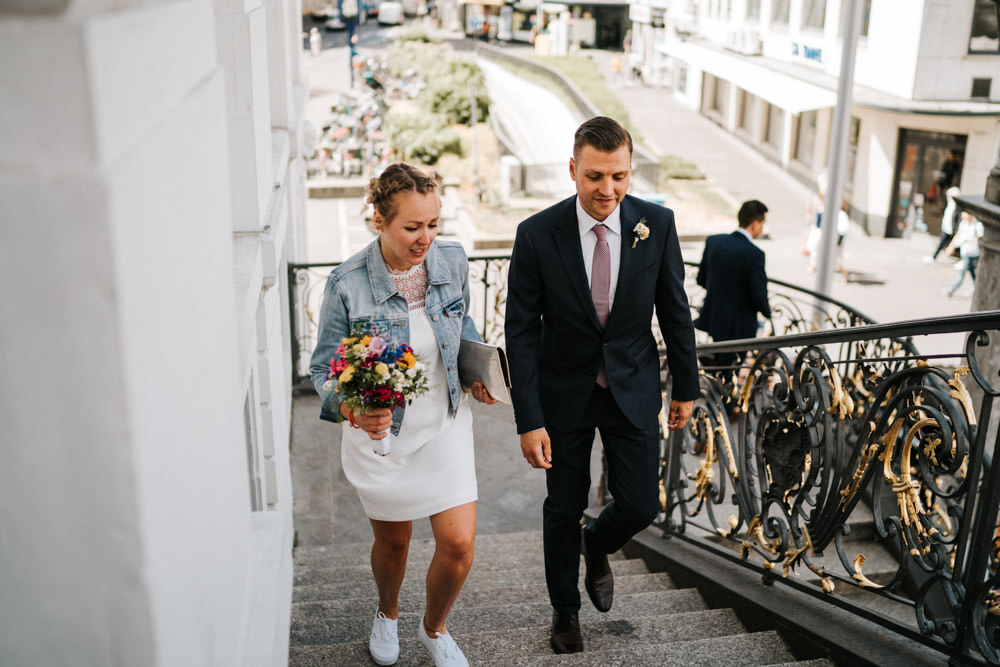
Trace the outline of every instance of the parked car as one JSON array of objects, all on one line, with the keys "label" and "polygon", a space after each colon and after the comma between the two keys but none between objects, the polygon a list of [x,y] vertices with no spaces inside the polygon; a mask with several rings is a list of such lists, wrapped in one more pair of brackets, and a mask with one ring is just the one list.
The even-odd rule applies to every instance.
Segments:
[{"label": "parked car", "polygon": [[401,25],[403,22],[403,8],[402,3],[394,0],[387,0],[380,3],[378,7],[378,23],[384,25]]}]

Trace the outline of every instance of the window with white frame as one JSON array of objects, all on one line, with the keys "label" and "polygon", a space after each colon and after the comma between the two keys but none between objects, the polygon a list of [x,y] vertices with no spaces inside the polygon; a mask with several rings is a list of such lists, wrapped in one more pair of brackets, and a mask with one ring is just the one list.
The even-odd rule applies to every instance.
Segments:
[{"label": "window with white frame", "polygon": [[860,134],[860,118],[851,116],[848,140],[848,147],[846,163],[846,179],[845,188],[849,191],[853,191],[854,182]]},{"label": "window with white frame", "polygon": [[758,110],[757,97],[750,93],[740,90],[739,109],[737,121],[738,128],[750,134],[752,138],[756,138],[759,131],[759,125],[757,124]]},{"label": "window with white frame", "polygon": [[761,0],[747,0],[746,17],[749,20],[759,21],[761,16]]},{"label": "window with white frame", "polygon": [[790,10],[790,0],[772,0],[772,4],[771,21],[773,24],[786,25],[789,23]]},{"label": "window with white frame", "polygon": [[816,110],[802,112],[798,119],[795,140],[795,149],[794,156],[797,161],[807,165],[811,164],[814,156],[816,132],[818,113]]},{"label": "window with white frame", "polygon": [[803,0],[803,5],[802,24],[803,28],[809,28],[822,30],[825,24],[826,6],[826,0]]},{"label": "window with white frame", "polygon": [[782,140],[784,121],[784,110],[771,104],[767,104],[765,113],[766,119],[765,126],[764,143],[770,146],[780,152],[782,145]]},{"label": "window with white frame", "polygon": [[968,49],[969,53],[991,53],[996,54],[1000,49],[1000,32],[998,28],[997,5],[991,0],[975,0],[975,5]]}]

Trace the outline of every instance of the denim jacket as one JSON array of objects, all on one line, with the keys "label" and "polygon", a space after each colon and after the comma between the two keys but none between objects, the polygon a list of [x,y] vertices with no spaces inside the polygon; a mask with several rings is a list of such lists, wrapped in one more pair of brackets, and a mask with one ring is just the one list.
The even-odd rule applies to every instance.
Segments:
[{"label": "denim jacket", "polygon": [[[365,248],[334,269],[328,278],[320,313],[318,341],[312,356],[310,369],[313,382],[323,402],[319,418],[334,422],[344,421],[336,392],[323,390],[330,361],[343,338],[350,335],[356,324],[374,325],[388,332],[392,341],[398,343],[409,343],[409,305],[392,282],[381,253],[380,242],[377,238]],[[458,373],[458,356],[461,338],[481,340],[469,313],[468,259],[461,245],[456,242],[436,239],[429,248],[425,261],[428,284],[425,308],[432,325],[447,375],[450,416],[456,415],[462,394]],[[391,431],[394,435],[399,433],[405,408],[394,408]]]}]

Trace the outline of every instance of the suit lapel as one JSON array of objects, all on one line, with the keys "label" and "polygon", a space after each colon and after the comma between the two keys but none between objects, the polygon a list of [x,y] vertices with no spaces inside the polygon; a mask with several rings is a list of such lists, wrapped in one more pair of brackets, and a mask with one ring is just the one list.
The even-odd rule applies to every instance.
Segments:
[{"label": "suit lapel", "polygon": [[580,239],[579,224],[577,219],[575,206],[576,198],[571,196],[566,207],[553,226],[553,233],[555,245],[564,265],[569,280],[581,303],[595,326],[600,326],[587,280]]}]

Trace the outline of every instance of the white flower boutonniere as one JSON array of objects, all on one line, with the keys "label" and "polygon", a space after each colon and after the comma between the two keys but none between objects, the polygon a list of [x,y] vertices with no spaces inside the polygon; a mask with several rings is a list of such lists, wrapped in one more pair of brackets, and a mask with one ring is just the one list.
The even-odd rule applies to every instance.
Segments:
[{"label": "white flower boutonniere", "polygon": [[649,237],[650,231],[645,222],[645,217],[641,218],[633,229],[633,241],[632,248],[635,248],[639,241],[645,240]]}]

